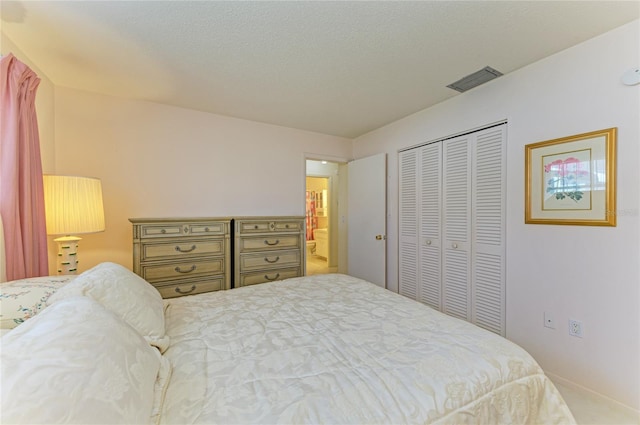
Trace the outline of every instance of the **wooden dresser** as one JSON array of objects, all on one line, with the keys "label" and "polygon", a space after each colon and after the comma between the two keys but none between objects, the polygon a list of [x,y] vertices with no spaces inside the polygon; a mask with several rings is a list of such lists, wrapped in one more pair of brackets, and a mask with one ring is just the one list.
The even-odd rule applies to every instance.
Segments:
[{"label": "wooden dresser", "polygon": [[133,218],[129,220],[133,225],[133,271],[156,287],[163,298],[167,298],[231,288],[231,269],[230,240],[231,220],[227,218],[203,218],[191,219],[181,218],[177,219],[159,218],[143,219]]},{"label": "wooden dresser", "polygon": [[278,217],[244,217],[234,218],[234,288],[305,275],[305,265],[304,256],[305,250],[304,217]]}]

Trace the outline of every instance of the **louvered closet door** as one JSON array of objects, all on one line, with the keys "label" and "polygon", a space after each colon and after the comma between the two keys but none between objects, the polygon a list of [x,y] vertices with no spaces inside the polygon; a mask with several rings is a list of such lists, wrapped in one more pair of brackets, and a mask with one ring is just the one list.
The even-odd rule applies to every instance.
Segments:
[{"label": "louvered closet door", "polygon": [[399,207],[400,219],[400,232],[399,249],[400,253],[399,278],[399,293],[440,310],[442,294],[441,287],[441,177],[442,168],[441,163],[442,148],[440,143],[435,143],[400,153],[400,203]]},{"label": "louvered closet door", "polygon": [[470,295],[470,249],[471,223],[469,219],[471,214],[471,164],[469,135],[443,141],[443,148],[443,256],[442,268],[443,278],[443,301],[442,311],[450,315],[467,320],[471,320]]},{"label": "louvered closet door", "polygon": [[417,190],[418,156],[418,149],[413,149],[399,153],[399,278],[399,293],[414,300],[418,298],[418,194]]},{"label": "louvered closet door", "polygon": [[505,155],[506,125],[501,125],[477,133],[474,154],[475,159],[472,179],[473,229],[472,298],[472,322],[479,326],[504,336],[506,332],[505,325],[505,225]]},{"label": "louvered closet door", "polygon": [[441,217],[442,147],[441,143],[433,143],[420,148],[419,167],[420,171],[419,210],[420,242],[419,253],[420,265],[419,269],[418,300],[438,310],[442,309],[441,252]]},{"label": "louvered closet door", "polygon": [[458,137],[426,145],[399,153],[400,186],[399,191],[400,204],[399,277],[400,293],[449,314],[472,322],[479,326],[504,336],[506,332],[505,325],[505,162],[506,124]]}]

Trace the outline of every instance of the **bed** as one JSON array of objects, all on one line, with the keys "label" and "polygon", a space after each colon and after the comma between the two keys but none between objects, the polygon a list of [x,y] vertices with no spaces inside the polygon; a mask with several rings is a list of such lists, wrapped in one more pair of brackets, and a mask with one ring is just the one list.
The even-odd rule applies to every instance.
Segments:
[{"label": "bed", "polygon": [[553,384],[530,355],[508,340],[357,278],[338,274],[310,276],[229,290],[163,300],[153,294],[154,288],[122,267],[108,263],[97,266],[98,278],[87,271],[48,297],[48,307],[2,337],[2,423],[77,422],[184,424],[313,424],[506,423],[576,423]]}]

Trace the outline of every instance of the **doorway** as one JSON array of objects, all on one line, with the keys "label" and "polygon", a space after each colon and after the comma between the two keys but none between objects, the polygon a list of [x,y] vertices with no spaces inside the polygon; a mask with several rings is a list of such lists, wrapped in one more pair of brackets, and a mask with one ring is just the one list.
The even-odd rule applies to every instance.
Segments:
[{"label": "doorway", "polygon": [[338,220],[339,172],[340,164],[327,161],[306,160],[306,183],[305,204],[306,226],[306,275],[333,273],[338,272],[339,252],[338,241],[339,237]]},{"label": "doorway", "polygon": [[[375,283],[382,287],[386,287],[386,181],[388,177],[386,170],[386,154],[379,154],[351,161],[337,160],[305,159],[305,190],[307,177],[317,177],[326,178],[327,184],[326,203],[324,198],[323,187],[319,188],[322,201],[326,208],[322,213],[326,214],[328,247],[326,262],[323,257],[318,256],[313,242],[309,243],[308,252],[305,256],[307,268],[306,274],[335,273],[349,274]],[[314,215],[312,210],[309,214],[311,231],[308,237],[315,237],[313,222]],[[309,200],[316,200],[318,194],[309,194]],[[320,259],[319,268],[313,263]],[[311,187],[311,191],[317,188]]]}]

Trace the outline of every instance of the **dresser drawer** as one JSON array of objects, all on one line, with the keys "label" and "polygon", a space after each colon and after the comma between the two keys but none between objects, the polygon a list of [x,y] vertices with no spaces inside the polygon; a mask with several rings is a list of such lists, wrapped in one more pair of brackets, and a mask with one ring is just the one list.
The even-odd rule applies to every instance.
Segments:
[{"label": "dresser drawer", "polygon": [[176,223],[158,223],[156,224],[145,224],[140,226],[140,238],[151,238],[168,237],[172,237],[183,236],[184,232],[182,224]]},{"label": "dresser drawer", "polygon": [[142,261],[169,258],[180,258],[192,256],[215,255],[221,255],[225,252],[224,239],[198,239],[188,240],[168,242],[164,242],[142,243],[141,258]]},{"label": "dresser drawer", "polygon": [[216,235],[223,235],[227,234],[227,223],[217,222],[209,222],[211,223],[206,223],[190,224],[188,227],[188,233],[195,236]]},{"label": "dresser drawer", "polygon": [[179,261],[161,264],[142,264],[140,275],[146,280],[151,283],[168,280],[198,276],[220,274],[224,272],[224,258],[218,258],[196,259],[192,261]]},{"label": "dresser drawer", "polygon": [[250,233],[264,233],[271,231],[269,224],[271,223],[268,221],[238,221],[237,232],[241,234]]},{"label": "dresser drawer", "polygon": [[158,284],[154,285],[163,298],[168,298],[177,297],[185,295],[192,295],[205,292],[216,291],[225,289],[224,282],[224,276],[213,277],[193,280],[183,279],[176,283]]},{"label": "dresser drawer", "polygon": [[278,234],[280,235],[266,236],[246,237],[240,238],[239,242],[240,246],[239,245],[240,252],[252,251],[261,250],[259,251],[300,248],[300,238],[297,234],[288,235]]},{"label": "dresser drawer", "polygon": [[301,232],[303,224],[299,221],[275,221],[274,224],[274,231],[281,232]]},{"label": "dresser drawer", "polygon": [[275,270],[240,274],[239,282],[234,283],[236,287],[246,286],[285,279],[295,277],[301,276],[300,268],[287,268]]},{"label": "dresser drawer", "polygon": [[299,266],[301,259],[301,254],[300,250],[291,250],[287,251],[274,251],[252,254],[240,254],[240,264],[241,270],[253,270],[260,269],[264,270],[269,269],[280,268],[288,266]]},{"label": "dresser drawer", "polygon": [[259,220],[245,221],[243,220],[238,222],[238,226],[237,231],[242,234],[278,232],[298,232],[302,230],[302,223],[298,220],[283,220],[279,221],[267,220]]},{"label": "dresser drawer", "polygon": [[227,223],[223,222],[214,222],[192,223],[152,223],[140,225],[140,239],[153,238],[182,237],[216,235],[223,235],[227,234]]}]

